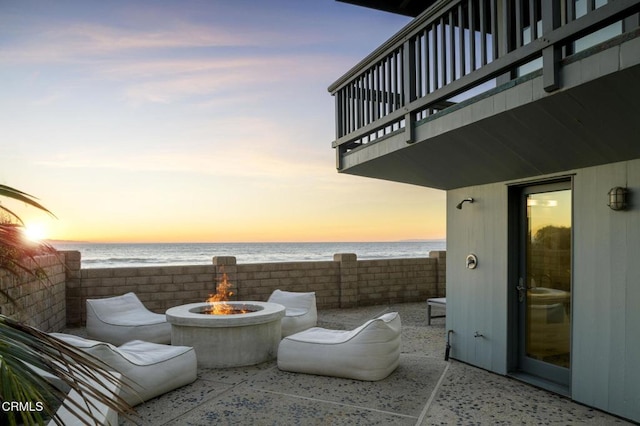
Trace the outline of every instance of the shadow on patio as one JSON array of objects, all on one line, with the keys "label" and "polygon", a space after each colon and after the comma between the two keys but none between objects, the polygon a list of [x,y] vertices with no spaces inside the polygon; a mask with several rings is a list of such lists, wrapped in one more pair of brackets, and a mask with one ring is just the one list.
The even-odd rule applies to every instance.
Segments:
[{"label": "shadow on patio", "polygon": [[[445,318],[434,319],[431,326],[426,325],[426,303],[411,303],[388,306],[373,306],[351,309],[320,311],[318,325],[326,328],[351,329],[385,312],[398,311],[403,322],[401,359],[398,369],[383,381],[363,382],[346,379],[299,374],[280,371],[274,361],[255,366],[226,369],[201,369],[194,383],[137,406],[136,425],[207,425],[218,424],[241,425],[340,425],[351,424],[358,425],[519,424],[592,424],[601,425],[630,423],[531,386],[454,361],[444,362],[445,336]],[[135,423],[121,419],[121,426]],[[434,308],[434,315],[438,315],[438,308]],[[67,330],[72,333],[80,330]]]}]

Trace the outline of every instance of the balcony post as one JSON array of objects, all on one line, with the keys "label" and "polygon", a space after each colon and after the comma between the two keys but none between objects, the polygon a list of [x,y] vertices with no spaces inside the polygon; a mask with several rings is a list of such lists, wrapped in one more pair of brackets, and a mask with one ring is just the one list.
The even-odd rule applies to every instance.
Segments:
[{"label": "balcony post", "polygon": [[335,120],[336,140],[340,139],[345,134],[344,130],[343,119],[344,112],[342,106],[342,93],[340,90],[335,93],[334,97],[335,107]]},{"label": "balcony post", "polygon": [[[498,29],[496,36],[498,40],[498,47],[497,58],[501,57],[509,53],[514,49],[515,39],[515,25],[511,16],[511,10],[512,6],[510,1],[502,0],[497,4],[498,24],[499,22]],[[515,70],[509,70],[503,74],[502,74],[497,77],[497,85],[501,85],[510,81],[516,77],[516,73]]]},{"label": "balcony post", "polygon": [[[559,65],[562,55],[561,46],[553,44],[543,49],[542,53],[543,65],[543,87],[546,92],[551,92],[560,88],[559,75]],[[542,26],[543,38],[560,26],[560,6],[561,2],[554,0],[542,0]]]},{"label": "balcony post", "polygon": [[[343,93],[340,89],[334,94],[335,106],[335,117],[336,141],[346,134],[343,117],[345,113],[343,107]],[[343,151],[340,146],[335,146],[336,162],[336,169],[341,171],[342,167],[342,157]]]},{"label": "balcony post", "polygon": [[405,117],[405,140],[408,144],[415,142],[414,128],[415,126],[415,114],[406,108],[412,101],[416,100],[416,63],[415,38],[411,38],[405,42],[403,48],[402,66],[403,94],[403,103],[406,112]]}]

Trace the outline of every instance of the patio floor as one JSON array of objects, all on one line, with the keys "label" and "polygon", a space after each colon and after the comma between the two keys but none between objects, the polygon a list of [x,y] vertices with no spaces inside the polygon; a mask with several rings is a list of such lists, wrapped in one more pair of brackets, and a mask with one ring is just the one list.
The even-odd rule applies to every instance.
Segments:
[{"label": "patio floor", "polygon": [[[254,366],[220,370],[201,369],[194,383],[137,406],[134,422],[121,418],[120,425],[275,425],[482,425],[511,424],[533,425],[632,424],[618,418],[509,378],[501,376],[455,361],[444,362],[445,336],[445,318],[434,319],[431,326],[426,326],[426,302],[386,306],[371,306],[362,308],[319,311],[318,326],[337,329],[351,329],[390,310],[399,312],[402,320],[402,353],[398,369],[383,381],[363,382],[346,379],[283,372],[278,369],[275,361]],[[441,313],[436,306],[434,315]]]}]

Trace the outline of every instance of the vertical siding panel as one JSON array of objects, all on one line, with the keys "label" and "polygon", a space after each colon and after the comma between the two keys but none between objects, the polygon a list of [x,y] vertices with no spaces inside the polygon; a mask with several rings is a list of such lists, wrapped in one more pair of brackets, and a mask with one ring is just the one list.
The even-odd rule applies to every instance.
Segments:
[{"label": "vertical siding panel", "polygon": [[[625,318],[624,325],[624,334],[620,337],[624,343],[624,357],[623,361],[625,368],[621,379],[624,387],[618,399],[611,402],[612,406],[617,412],[624,413],[628,417],[636,420],[640,419],[640,370],[637,365],[640,358],[640,331],[638,326],[640,322],[640,310],[638,306],[640,299],[640,263],[634,260],[640,259],[640,210],[635,202],[635,207],[625,215],[626,223],[626,248],[624,252],[627,261],[626,266],[627,271],[625,288],[623,293]],[[640,194],[640,159],[629,163],[627,170],[627,180],[631,193]]]},{"label": "vertical siding panel", "polygon": [[[502,374],[507,374],[507,297],[508,293],[507,272],[507,186],[500,183],[465,188],[447,191],[447,329],[454,329],[452,352],[454,358]],[[468,197],[483,200],[483,213],[479,214],[471,208],[456,209],[455,205],[462,199]],[[479,268],[472,270],[465,268],[464,259],[470,253],[474,253],[478,256]],[[476,331],[485,337],[473,338]]]},{"label": "vertical siding panel", "polygon": [[630,418],[640,418],[640,375],[636,365],[640,357],[640,312],[637,308],[637,302],[640,298],[640,264],[631,260],[640,257],[640,209],[633,209],[623,212],[614,212],[607,207],[602,197],[613,186],[627,184],[634,191],[640,190],[640,160],[582,169],[576,173],[574,199],[574,273],[572,311],[572,397],[576,401]]}]

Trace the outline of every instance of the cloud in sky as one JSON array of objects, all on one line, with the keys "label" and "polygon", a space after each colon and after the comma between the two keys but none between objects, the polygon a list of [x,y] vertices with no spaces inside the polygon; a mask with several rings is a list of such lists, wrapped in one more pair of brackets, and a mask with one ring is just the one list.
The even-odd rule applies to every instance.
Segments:
[{"label": "cloud in sky", "polygon": [[0,124],[5,142],[0,157],[0,181],[36,195],[61,218],[51,223],[52,237],[107,241],[179,241],[364,240],[444,237],[444,194],[439,191],[336,174],[330,141],[334,138],[333,100],[325,88],[404,25],[406,18],[331,1],[259,0],[218,1],[186,0],[89,2],[66,0],[51,2],[9,0],[0,4],[0,79],[4,96],[0,98]]}]

